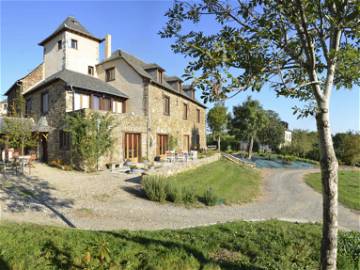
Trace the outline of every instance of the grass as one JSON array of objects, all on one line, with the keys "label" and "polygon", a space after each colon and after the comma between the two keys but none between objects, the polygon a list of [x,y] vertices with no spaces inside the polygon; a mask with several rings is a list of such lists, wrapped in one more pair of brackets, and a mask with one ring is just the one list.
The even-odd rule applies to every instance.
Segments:
[{"label": "grass", "polygon": [[[338,186],[339,190],[339,201],[343,204],[348,207],[356,210],[360,210],[360,171],[339,171],[339,182]],[[313,173],[305,176],[306,183],[317,191],[322,192],[321,178],[320,173]]]},{"label": "grass", "polygon": [[[200,269],[207,270],[230,269],[258,270],[273,269],[319,269],[319,257],[321,230],[321,226],[312,224],[299,224],[276,221],[264,222],[236,222],[218,225],[179,230],[145,231],[117,231],[101,232],[80,230],[25,224],[20,225],[9,223],[0,223],[0,269],[38,269],[124,269],[181,270]],[[338,248],[338,269],[358,269],[360,248],[360,232],[340,232]]]},{"label": "grass", "polygon": [[250,168],[238,165],[230,161],[224,159],[202,166],[198,168],[175,175],[166,179],[171,182],[171,183],[181,188],[186,187],[191,187],[198,197],[202,196],[210,187],[216,195],[226,203],[239,203],[248,202],[254,199],[260,193],[261,179],[260,173],[255,169]]}]

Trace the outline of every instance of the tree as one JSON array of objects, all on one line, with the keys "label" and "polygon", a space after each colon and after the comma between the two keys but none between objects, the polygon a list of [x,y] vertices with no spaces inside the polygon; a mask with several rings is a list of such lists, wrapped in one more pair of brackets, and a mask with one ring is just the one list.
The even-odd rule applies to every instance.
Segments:
[{"label": "tree", "polygon": [[3,125],[1,129],[2,136],[1,143],[5,144],[16,150],[19,150],[21,155],[25,154],[24,153],[24,148],[28,147],[32,147],[36,146],[37,142],[37,137],[33,134],[32,129],[33,123],[30,119],[10,117],[3,117]]},{"label": "tree", "polygon": [[112,131],[116,126],[114,122],[114,118],[109,114],[101,114],[97,112],[92,112],[87,114],[83,112],[75,112],[66,116],[66,127],[65,131],[70,133],[71,137],[71,143],[72,163],[76,163],[77,165],[82,164],[85,170],[92,171],[98,170],[98,164],[99,158],[111,150],[114,143],[114,140],[112,135]]},{"label": "tree", "polygon": [[[160,33],[162,38],[175,38],[172,48],[177,53],[181,53],[191,58],[185,72],[185,79],[193,79],[193,83],[202,90],[202,97],[205,102],[227,97],[246,90],[260,90],[263,83],[267,83],[280,95],[296,99],[305,103],[305,107],[294,107],[294,112],[301,116],[315,116],[319,136],[320,160],[323,196],[323,226],[321,250],[321,269],[336,269],[337,247],[337,202],[338,164],[333,145],[330,126],[329,111],[330,98],[333,86],[351,88],[355,84],[360,85],[360,40],[360,10],[358,1],[350,0],[274,0],[262,1],[256,0],[229,2],[218,0],[205,0],[201,2],[176,2],[166,14],[168,21]],[[202,31],[200,21],[206,16],[211,17],[217,24],[219,31]],[[197,31],[186,31],[183,26],[189,22],[197,24]]]},{"label": "tree", "polygon": [[356,165],[360,165],[360,134],[358,133],[352,132],[348,132],[346,133],[337,133],[333,138],[334,142],[334,146],[336,154],[339,160],[344,163],[344,164],[353,166]]},{"label": "tree", "polygon": [[225,129],[226,129],[228,117],[227,112],[227,110],[225,106],[218,104],[208,111],[207,120],[208,125],[212,132],[213,137],[217,140],[217,146],[219,153],[221,150],[221,146],[220,148],[221,142],[221,138],[224,134]]},{"label": "tree", "polygon": [[[297,156],[303,158],[308,158],[313,159],[319,161],[318,136],[317,132],[313,132],[305,130],[298,129],[294,129],[292,133],[292,140],[290,145],[282,148],[281,151],[285,154],[289,154]],[[316,156],[314,152],[318,152]]]},{"label": "tree", "polygon": [[275,112],[271,110],[269,110],[265,111],[268,120],[265,125],[259,132],[258,136],[259,140],[262,144],[268,145],[272,150],[278,150],[280,145],[284,142],[285,131],[285,127],[278,114],[278,113]]},{"label": "tree", "polygon": [[242,105],[238,106],[234,106],[233,111],[233,117],[231,121],[231,133],[234,134],[237,139],[244,139],[248,140],[248,158],[251,160],[254,141],[257,137],[258,134],[267,124],[268,119],[265,112],[260,104],[258,100],[253,100],[249,96],[246,101]]}]

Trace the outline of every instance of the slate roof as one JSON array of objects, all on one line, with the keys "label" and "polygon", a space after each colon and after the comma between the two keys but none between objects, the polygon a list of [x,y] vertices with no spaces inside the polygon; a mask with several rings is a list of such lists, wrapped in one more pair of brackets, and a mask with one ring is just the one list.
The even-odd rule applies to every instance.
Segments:
[{"label": "slate roof", "polygon": [[39,45],[43,45],[49,40],[56,35],[65,30],[67,30],[75,32],[83,35],[87,37],[95,40],[99,42],[101,42],[103,39],[96,37],[92,34],[83,26],[80,23],[75,17],[69,16],[62,22],[52,34],[39,43]]},{"label": "slate roof", "polygon": [[151,75],[151,74],[146,71],[146,69],[150,69],[150,67],[159,67],[163,70],[160,66],[154,63],[149,64],[144,62],[136,57],[123,51],[119,49],[114,51],[111,56],[100,63],[98,65],[117,59],[121,58],[125,60],[139,75],[148,79],[158,85],[162,86],[166,90],[170,92],[183,97],[194,102],[200,106],[206,108],[206,106],[194,99],[190,97],[186,93],[178,91],[171,86],[167,81],[168,80],[170,81],[176,78],[182,81],[181,79],[175,76],[171,76],[169,77],[164,75],[164,79],[161,83],[155,80]]},{"label": "slate roof", "polygon": [[59,79],[76,88],[78,88],[107,94],[124,98],[128,98],[128,96],[116,88],[105,82],[97,78],[87,75],[73,71],[65,69],[50,76],[44,80],[35,85],[23,93],[27,94],[34,91],[39,88]]},{"label": "slate roof", "polygon": [[151,63],[150,64],[146,64],[142,67],[146,70],[157,69],[163,70],[161,71],[165,71],[166,70],[157,64],[155,63]]},{"label": "slate roof", "polygon": [[176,76],[165,76],[165,80],[168,82],[179,81],[183,82],[184,81],[180,78]]}]

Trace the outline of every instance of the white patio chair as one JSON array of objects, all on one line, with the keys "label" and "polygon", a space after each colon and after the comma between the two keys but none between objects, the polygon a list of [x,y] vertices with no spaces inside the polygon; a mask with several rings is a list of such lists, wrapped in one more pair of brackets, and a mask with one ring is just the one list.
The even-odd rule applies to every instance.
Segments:
[{"label": "white patio chair", "polygon": [[166,151],[165,153],[166,157],[166,161],[169,161],[171,164],[171,162],[175,162],[175,152],[173,151]]}]

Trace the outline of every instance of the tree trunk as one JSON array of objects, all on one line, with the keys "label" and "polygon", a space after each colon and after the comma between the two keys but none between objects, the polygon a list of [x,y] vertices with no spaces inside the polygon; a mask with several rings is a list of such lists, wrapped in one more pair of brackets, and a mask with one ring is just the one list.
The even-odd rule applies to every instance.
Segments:
[{"label": "tree trunk", "polygon": [[329,122],[329,110],[328,101],[321,103],[320,104],[320,109],[316,116],[317,127],[319,135],[320,157],[321,174],[323,199],[323,225],[321,251],[321,270],[336,270],[337,250],[337,237],[338,225],[337,221],[338,207],[338,164],[334,150]]},{"label": "tree trunk", "polygon": [[219,152],[221,151],[220,147],[221,143],[221,139],[219,135],[218,138],[217,142],[218,146],[217,145],[218,149],[218,153]]},{"label": "tree trunk", "polygon": [[250,139],[248,147],[248,159],[251,159],[252,157],[252,152],[254,139],[252,135],[250,138]]}]

